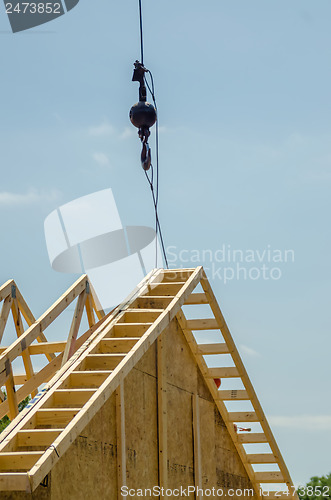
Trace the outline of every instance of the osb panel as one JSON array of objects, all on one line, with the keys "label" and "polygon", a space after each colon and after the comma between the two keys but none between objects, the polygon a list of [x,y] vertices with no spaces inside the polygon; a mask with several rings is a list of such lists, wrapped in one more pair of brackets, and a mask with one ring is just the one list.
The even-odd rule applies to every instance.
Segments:
[{"label": "osb panel", "polygon": [[19,492],[5,492],[1,491],[0,496],[1,500],[49,500],[53,497],[51,497],[51,492],[50,488],[45,488],[41,486],[39,486],[35,491],[32,497],[31,493]]},{"label": "osb panel", "polygon": [[148,350],[141,359],[136,365],[135,368],[154,377],[158,376],[157,375],[156,368],[156,343],[154,343]]},{"label": "osb panel", "polygon": [[179,326],[177,320],[173,320],[164,333],[166,365],[167,382],[191,393],[197,393],[197,367],[190,349],[186,341],[182,331]]},{"label": "osb panel", "polygon": [[[125,408],[127,463],[127,486],[135,489],[145,487],[152,487],[158,484],[158,456],[157,433],[157,382],[156,378],[138,369],[134,368],[125,379],[124,391],[125,403]],[[147,352],[145,356],[147,366],[150,360]],[[140,363],[140,368],[145,369],[144,363]]]},{"label": "osb panel", "polygon": [[188,392],[168,384],[167,392],[168,402],[167,401],[168,413],[168,488],[177,488],[181,486],[188,486],[194,484],[194,468],[193,445],[192,414],[192,395]]},{"label": "osb panel", "polygon": [[51,473],[51,500],[57,500],[68,498],[75,500],[90,500],[92,494],[97,498],[117,499],[117,471],[116,448],[116,424],[115,395],[113,394],[96,415],[76,439],[67,451],[56,464]]}]

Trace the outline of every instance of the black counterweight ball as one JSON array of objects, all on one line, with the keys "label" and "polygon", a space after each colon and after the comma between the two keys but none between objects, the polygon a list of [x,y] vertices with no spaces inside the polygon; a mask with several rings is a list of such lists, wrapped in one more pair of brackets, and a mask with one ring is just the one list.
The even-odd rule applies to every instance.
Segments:
[{"label": "black counterweight ball", "polygon": [[157,120],[157,116],[156,111],[153,105],[147,102],[141,101],[132,106],[129,116],[132,123],[135,127],[139,128],[149,128],[153,126]]}]

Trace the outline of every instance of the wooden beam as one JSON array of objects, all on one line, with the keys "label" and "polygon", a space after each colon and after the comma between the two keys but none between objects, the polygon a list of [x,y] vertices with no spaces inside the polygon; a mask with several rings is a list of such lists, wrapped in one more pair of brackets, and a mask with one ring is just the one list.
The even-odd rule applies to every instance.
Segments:
[{"label": "wooden beam", "polygon": [[126,445],[125,422],[125,411],[124,388],[124,383],[122,382],[116,391],[115,395],[116,405],[116,428],[117,450],[117,486],[118,495],[117,493],[118,500],[122,500],[123,496],[121,490],[122,486],[126,486]]},{"label": "wooden beam", "polygon": [[99,345],[100,353],[128,353],[140,339],[140,337],[125,337],[121,338],[108,338],[101,341]]},{"label": "wooden beam", "polygon": [[[24,327],[23,327],[21,315],[16,296],[12,301],[12,313],[16,332],[19,339],[24,333]],[[34,372],[29,351],[26,349],[22,351],[22,356],[23,362],[25,369],[27,380],[31,379],[34,375]],[[34,398],[38,392],[38,387],[31,392],[31,397]]]},{"label": "wooden beam", "polygon": [[0,491],[20,491],[31,492],[31,487],[27,473],[12,473],[8,472],[6,473],[0,473]]},{"label": "wooden beam", "polygon": [[80,408],[42,408],[37,411],[36,415],[37,421],[37,425],[41,425],[59,427],[65,427],[77,414],[80,410]]},{"label": "wooden beam", "polygon": [[126,337],[142,337],[146,332],[152,325],[154,323],[122,323],[120,322],[115,324],[111,335],[112,338],[121,337],[119,338]]},{"label": "wooden beam", "polygon": [[158,443],[159,465],[159,486],[166,489],[168,485],[168,472],[167,468],[168,452],[167,444],[168,438],[167,425],[167,383],[166,370],[165,347],[164,337],[162,333],[157,340],[157,382],[158,398],[157,402],[158,426]]},{"label": "wooden beam", "polygon": [[124,353],[115,353],[99,354],[101,353],[96,354],[90,353],[84,360],[82,364],[82,369],[87,370],[114,370],[123,359],[124,359],[125,355]]},{"label": "wooden beam", "polygon": [[192,293],[190,297],[186,300],[185,305],[195,305],[208,304],[208,300],[205,294],[206,293]]},{"label": "wooden beam", "polygon": [[249,397],[247,391],[243,390],[219,390],[218,393],[219,399],[226,401],[237,400],[249,400]]},{"label": "wooden beam", "polygon": [[[18,404],[17,400],[15,387],[11,363],[9,363],[8,362],[6,371],[7,377],[6,384],[7,399],[9,411],[8,412],[10,420],[13,420],[18,414],[19,413],[18,408]],[[1,404],[5,404],[5,401],[4,403]]]},{"label": "wooden beam", "polygon": [[268,441],[266,435],[263,433],[243,433],[237,435],[238,442],[245,444],[250,443],[267,443]]},{"label": "wooden beam", "polygon": [[1,453],[0,458],[0,470],[4,471],[5,470],[24,470],[28,471],[37,461],[41,457],[43,453],[42,451],[26,451],[24,452],[13,452]]},{"label": "wooden beam", "polygon": [[36,355],[54,353],[59,353],[64,351],[66,345],[66,341],[60,341],[58,342],[44,342],[30,345],[28,349],[30,355]]},{"label": "wooden beam", "polygon": [[204,355],[206,355],[228,354],[229,350],[226,344],[227,343],[217,343],[213,344],[198,344],[197,354]]},{"label": "wooden beam", "polygon": [[228,417],[231,422],[258,422],[259,420],[256,413],[254,412],[228,412]]},{"label": "wooden beam", "polygon": [[[16,288],[16,295],[19,307],[20,310],[23,316],[29,327],[33,325],[36,321],[36,320],[34,316],[23,297],[17,286]],[[36,338],[39,343],[47,342],[47,338],[43,332],[40,332],[40,335]],[[54,353],[46,353],[46,358],[50,361],[55,358],[55,357]]]},{"label": "wooden beam", "polygon": [[12,300],[11,296],[10,295],[5,298],[2,308],[0,318],[0,343],[2,340],[4,332],[7,322],[9,314],[11,308]]},{"label": "wooden beam", "polygon": [[77,389],[73,389],[67,388],[65,389],[58,389],[53,393],[53,397],[49,404],[51,407],[55,408],[59,407],[59,408],[82,407],[93,395],[96,391],[96,388],[92,389],[91,388]]},{"label": "wooden beam", "polygon": [[10,279],[12,280],[9,280],[4,284],[0,287],[0,302],[4,300],[7,296],[11,295],[12,286],[16,285],[15,284],[14,280]]},{"label": "wooden beam", "polygon": [[[202,483],[202,477],[201,454],[201,449],[200,426],[200,414],[199,397],[197,394],[193,394],[192,397],[193,421],[193,437],[194,459],[194,478],[196,491],[201,487]],[[196,499],[200,499],[201,495],[196,492],[195,497]]]},{"label": "wooden beam", "polygon": [[259,483],[284,483],[286,482],[281,472],[274,471],[272,472],[256,472],[255,475],[255,481]]},{"label": "wooden beam", "polygon": [[207,374],[206,375],[211,378],[236,378],[240,377],[240,375],[237,368],[235,367],[219,367],[215,368],[208,368]]},{"label": "wooden beam", "polygon": [[56,439],[63,429],[23,429],[18,432],[17,437],[17,446],[20,448],[43,446],[47,447],[51,445],[54,440]]},{"label": "wooden beam", "polygon": [[203,319],[187,320],[187,329],[192,330],[190,331],[199,330],[206,330],[219,329],[219,327],[217,321],[213,318],[209,318],[211,319]]},{"label": "wooden beam", "polygon": [[65,348],[61,366],[63,366],[73,354],[75,349],[74,350],[75,343],[78,333],[83,313],[87,295],[85,290],[79,295],[74,314],[67,340],[67,343]]},{"label": "wooden beam", "polygon": [[248,463],[255,464],[264,464],[277,463],[277,459],[276,458],[272,453],[262,453],[258,454],[247,454],[247,457]]},{"label": "wooden beam", "polygon": [[90,329],[95,323],[95,319],[93,305],[92,298],[90,293],[88,293],[86,297],[85,307],[89,325]]},{"label": "wooden beam", "polygon": [[104,382],[111,374],[113,372],[107,370],[89,371],[84,371],[78,370],[80,371],[75,371],[71,372],[68,380],[64,384],[65,387],[76,388],[99,388]]}]

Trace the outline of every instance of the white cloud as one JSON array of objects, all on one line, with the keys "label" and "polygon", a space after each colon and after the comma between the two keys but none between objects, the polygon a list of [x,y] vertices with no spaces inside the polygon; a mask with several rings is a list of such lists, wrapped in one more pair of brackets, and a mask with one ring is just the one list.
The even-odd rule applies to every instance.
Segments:
[{"label": "white cloud", "polygon": [[126,140],[124,139],[130,138],[135,135],[138,135],[137,130],[133,126],[131,127],[126,127],[122,133],[120,135],[120,139]]},{"label": "white cloud", "polygon": [[34,189],[30,189],[25,193],[17,193],[4,191],[0,192],[0,205],[5,206],[15,206],[37,204],[43,202],[55,201],[60,198],[60,193],[55,190],[47,191]]},{"label": "white cloud", "polygon": [[259,357],[261,355],[258,352],[251,348],[242,344],[238,347],[240,347],[241,352],[249,356],[255,357]]},{"label": "white cloud", "polygon": [[110,167],[111,165],[108,157],[105,153],[99,152],[95,152],[92,156],[96,163],[98,163],[99,166],[104,167]]},{"label": "white cloud", "polygon": [[114,133],[114,129],[112,125],[106,120],[104,120],[101,124],[94,126],[90,127],[88,131],[90,136],[100,137],[109,136],[113,134]]},{"label": "white cloud", "polygon": [[331,415],[301,415],[297,416],[272,416],[268,419],[271,425],[277,427],[290,428],[294,428],[302,430],[315,431],[320,431],[331,430]]}]

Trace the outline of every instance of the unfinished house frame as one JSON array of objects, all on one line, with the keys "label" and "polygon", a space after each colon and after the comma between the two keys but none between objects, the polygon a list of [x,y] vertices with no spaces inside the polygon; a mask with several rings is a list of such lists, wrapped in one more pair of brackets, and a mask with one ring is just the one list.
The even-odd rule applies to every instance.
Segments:
[{"label": "unfinished house frame", "polygon": [[[0,290],[0,298],[3,302],[0,323],[0,334],[12,309],[18,338],[10,347],[0,349],[0,385],[5,385],[8,397],[0,405],[1,415],[8,414],[13,421],[0,436],[0,499],[11,499],[56,499],[121,499],[130,490],[134,499],[141,496],[138,491],[158,486],[172,491],[190,487],[188,498],[204,498],[201,490],[222,489],[223,497],[284,500],[290,497],[298,499],[289,473],[202,266],[195,269],[165,270],[160,269],[152,271],[122,304],[105,316],[101,310],[87,276],[82,276],[39,320],[35,320],[13,281],[6,283]],[[75,314],[66,342],[47,342],[43,331],[76,298]],[[45,354],[47,365],[35,374],[30,360],[34,354]],[[13,373],[12,362],[17,356],[22,356],[26,373],[20,376]],[[78,331],[84,307],[87,313],[89,329],[78,337]],[[18,414],[18,403],[30,393],[34,398],[27,408]],[[219,334],[216,343],[202,342],[212,332]],[[29,325],[24,332],[20,318],[21,313]]]}]

